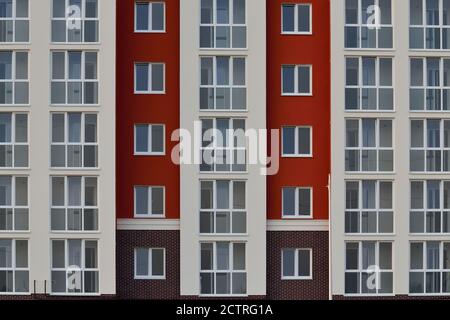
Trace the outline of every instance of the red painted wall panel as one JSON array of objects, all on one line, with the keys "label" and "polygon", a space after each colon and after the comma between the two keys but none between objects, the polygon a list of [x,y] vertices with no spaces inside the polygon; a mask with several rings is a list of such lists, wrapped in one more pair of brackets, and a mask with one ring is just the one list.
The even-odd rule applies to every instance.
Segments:
[{"label": "red painted wall panel", "polygon": [[[165,208],[166,218],[175,219],[179,218],[180,207],[179,200],[179,167],[171,162],[171,151],[176,143],[170,141],[171,133],[179,127],[179,0],[166,0],[166,33],[134,33],[134,0],[119,0],[117,4],[117,88],[116,92],[117,98],[116,114],[117,118],[116,138],[117,143],[116,166],[117,218],[132,218],[134,214],[133,191],[134,185],[165,186],[166,198]],[[133,155],[134,145],[134,127],[135,123],[165,123],[166,139],[166,155],[154,157]],[[166,93],[162,95],[134,95],[134,62],[164,62],[166,67],[165,76],[165,85]]]},{"label": "red painted wall panel", "polygon": [[[267,0],[267,96],[268,102],[267,109],[268,129],[280,129],[285,125],[308,125],[313,127],[313,158],[281,158],[279,174],[267,178],[267,201],[268,219],[281,219],[282,197],[282,187],[293,186],[313,187],[313,219],[328,219],[328,181],[330,170],[330,4],[329,0]],[[313,64],[313,97],[281,97],[281,64]],[[312,35],[281,35],[281,7],[282,3],[312,3]]]}]

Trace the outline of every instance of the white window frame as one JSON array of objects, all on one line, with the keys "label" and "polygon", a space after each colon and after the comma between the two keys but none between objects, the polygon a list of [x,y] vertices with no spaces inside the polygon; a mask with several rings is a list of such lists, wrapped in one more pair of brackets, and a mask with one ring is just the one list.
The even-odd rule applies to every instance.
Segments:
[{"label": "white window frame", "polygon": [[[137,280],[165,280],[166,278],[166,249],[164,248],[146,248],[140,247],[134,249],[134,279]],[[137,273],[137,249],[146,250],[148,254],[148,276],[138,276]],[[163,254],[163,275],[161,276],[156,276],[152,274],[153,270],[152,269],[152,256],[153,250],[162,250]]]},{"label": "white window frame", "polygon": [[[443,29],[447,29],[450,33],[450,25],[443,25],[443,1],[439,0],[439,23],[436,25],[427,25],[427,12],[426,1],[422,0],[422,25],[411,24],[411,9],[408,13],[409,29],[407,30],[411,31],[411,29],[422,29],[423,39],[422,48],[411,48],[410,41],[408,45],[410,50],[419,51],[446,51],[450,50],[450,43],[448,43],[448,48],[444,49],[443,46],[443,40],[444,38],[443,33]],[[439,40],[440,48],[426,48],[427,40],[427,36],[426,29],[439,29]],[[412,2],[408,1],[408,10],[410,7]]]},{"label": "white window frame", "polygon": [[[51,282],[50,280],[50,296],[99,296],[101,291],[101,287],[100,266],[99,268],[100,260],[100,239],[78,239],[72,238],[68,239],[52,238],[50,241],[50,279],[51,279],[53,271],[66,271],[66,292],[53,292]],[[71,240],[77,240],[81,241],[81,255],[80,257],[82,266],[77,270],[82,274],[81,278],[82,288],[83,288],[81,292],[69,292],[68,289],[67,274],[74,270],[69,268],[69,248],[68,241]],[[85,250],[85,246],[86,242],[96,242],[97,246],[97,268],[86,268],[85,265],[86,259]],[[65,268],[57,268],[53,267],[53,243],[58,241],[64,241],[64,256]],[[97,272],[98,284],[98,292],[85,292],[84,277],[84,272]]]},{"label": "white window frame", "polygon": [[[99,114],[94,112],[51,112],[50,120],[51,122],[50,131],[50,167],[56,169],[89,169],[99,169],[99,149],[98,134]],[[81,119],[80,142],[69,142],[69,114],[81,114]],[[97,142],[85,142],[85,115],[96,115],[96,122],[97,134],[96,138]],[[64,115],[64,142],[52,142],[53,136],[53,125],[52,127],[53,119],[53,115]],[[82,166],[78,167],[68,167],[68,150],[69,146],[81,146],[81,162]],[[52,166],[51,149],[54,146],[64,146],[65,152],[65,165],[59,167]],[[88,167],[84,166],[84,160],[85,156],[84,147],[87,146],[91,146],[96,147],[97,151],[97,165],[93,167]]]},{"label": "white window frame", "polygon": [[[282,142],[281,147],[282,157],[285,158],[312,158],[313,156],[313,127],[311,126],[293,126],[285,125],[287,126],[282,126],[282,130],[281,129],[282,137]],[[309,129],[310,133],[310,152],[307,154],[300,154],[298,148],[298,141],[299,129]],[[294,140],[295,148],[295,153],[293,154],[288,154],[284,153],[284,147],[283,149],[284,141],[284,129],[287,128],[295,128],[295,142]]]},{"label": "white window frame", "polygon": [[[76,234],[81,233],[96,233],[100,231],[100,218],[101,220],[99,209],[99,176],[62,176],[54,175],[50,177],[50,223],[49,230],[53,233],[72,233]],[[68,202],[69,200],[69,186],[68,177],[81,178],[80,191],[80,206],[70,206]],[[64,206],[59,206],[53,205],[52,193],[53,181],[54,178],[64,178]],[[97,189],[97,206],[87,206],[85,200],[86,188],[86,184],[85,182],[86,178],[92,179],[96,179]],[[64,210],[65,222],[65,229],[61,230],[53,230],[51,225],[52,221],[52,210],[55,209]],[[81,230],[69,230],[68,227],[69,220],[68,217],[68,211],[71,209],[76,209],[80,210],[81,214]],[[97,230],[85,230],[85,226],[84,222],[85,218],[85,210],[96,210],[97,214]]]},{"label": "white window frame", "polygon": [[[3,50],[0,52],[7,53],[11,53],[11,79],[0,79],[0,83],[11,83],[11,103],[0,103],[0,107],[9,106],[30,106],[30,56],[29,51],[19,50]],[[27,79],[17,79],[17,70],[16,57],[17,53],[26,53],[27,57]],[[27,83],[28,94],[27,92],[28,99],[27,103],[16,103],[15,91],[15,87],[17,83]]]},{"label": "white window frame", "polygon": [[[358,30],[358,47],[347,47],[344,40],[344,44],[345,50],[381,50],[379,51],[386,50],[393,50],[395,43],[394,18],[394,6],[392,5],[393,1],[391,1],[391,24],[380,24],[379,28],[375,30],[376,35],[375,46],[374,48],[368,47],[362,47],[362,31],[361,33],[362,28],[372,26],[371,24],[363,23],[362,20],[362,0],[358,0],[358,9],[357,7],[358,15],[358,23],[354,24],[348,24],[346,21],[346,7],[344,2],[343,8],[344,12],[344,38],[345,40],[345,33],[347,27],[356,27]],[[392,28],[392,48],[379,48],[379,33],[382,28]],[[379,7],[379,0],[374,0],[374,5]]]},{"label": "white window frame", "polygon": [[[298,65],[292,64],[283,64],[281,67],[281,95],[284,96],[303,96],[307,97],[309,96],[313,96],[313,65],[311,64],[302,64]],[[283,69],[286,67],[294,67],[294,91],[295,92],[291,93],[284,92],[284,82]],[[309,68],[309,92],[305,93],[303,93],[299,92],[298,75],[298,69],[300,68]]]},{"label": "white window frame", "polygon": [[[286,35],[312,35],[313,33],[312,29],[313,25],[312,23],[313,15],[312,17],[313,12],[312,5],[311,3],[305,3],[301,2],[303,3],[282,3],[281,6],[281,34]],[[298,14],[298,7],[301,7],[299,6],[308,7],[309,7],[309,31],[305,32],[306,31],[299,31],[298,28],[299,17]],[[284,31],[284,12],[283,10],[285,6],[292,6],[295,8],[294,11],[294,25],[295,31]]]},{"label": "white window frame", "polygon": [[[1,112],[0,110],[0,114],[11,114],[11,142],[0,142],[0,146],[7,146],[5,147],[11,146],[11,166],[5,166],[0,167],[0,171],[8,169],[26,169],[30,168],[30,120],[29,122],[30,117],[28,113],[24,112]],[[27,115],[27,142],[16,142],[16,115]],[[19,167],[15,166],[15,159],[16,157],[15,146],[26,146],[28,150],[27,155],[27,161],[28,165],[24,167]]]},{"label": "white window frame", "polygon": [[[409,296],[450,296],[450,292],[447,293],[443,292],[443,274],[450,273],[450,269],[444,269],[444,254],[443,256],[444,245],[450,243],[447,241],[441,241],[437,239],[430,241],[411,241],[409,244],[409,268],[408,266],[409,274],[409,282],[412,273],[423,273],[423,289],[424,289],[422,293],[411,293],[410,282],[408,287]],[[439,269],[434,269],[428,268],[427,253],[428,244],[434,242],[439,243]],[[411,259],[412,258],[411,251],[411,244],[422,244],[423,256],[422,269],[411,269]],[[440,293],[426,293],[426,273],[440,273]]]},{"label": "white window frame", "polygon": [[[28,17],[17,17],[17,0],[12,0],[12,13],[11,17],[2,17],[0,18],[0,22],[7,21],[11,21],[12,23],[12,36],[13,40],[11,41],[1,41],[0,43],[2,44],[23,43],[29,43],[30,41],[30,31],[29,33],[30,27],[29,23],[30,17],[30,1],[32,0],[28,0]],[[28,23],[28,41],[16,41],[16,21],[27,21]]]},{"label": "white window frame", "polygon": [[[213,123],[212,129],[214,134],[219,132],[217,125],[217,120],[228,120],[228,127],[226,131],[227,137],[227,146],[218,146],[218,139],[212,138],[213,142],[209,141],[208,146],[203,148],[203,133],[200,140],[200,150],[201,164],[199,167],[199,171],[202,173],[243,173],[247,172],[248,168],[248,157],[247,142],[245,141],[246,145],[245,147],[239,146],[239,140],[236,145],[234,138],[239,129],[235,130],[233,129],[235,120],[243,120],[246,127],[248,121],[244,118],[225,117],[221,118],[201,118],[203,129],[203,121],[211,120]],[[233,170],[233,165],[243,165],[239,163],[234,163],[234,152],[242,152],[245,151],[246,162],[245,165],[245,170]],[[206,151],[214,152],[214,160],[211,165],[213,169],[209,171],[201,170],[201,166],[205,161],[203,156]],[[225,156],[229,151],[230,157],[230,162],[222,163],[217,163],[216,158],[218,151],[225,152]],[[226,171],[216,170],[218,165],[229,165],[230,169]]]},{"label": "white window frame", "polygon": [[[134,32],[137,33],[166,33],[166,3],[163,1],[149,1],[137,0],[134,4]],[[148,23],[149,29],[147,30],[142,30],[137,28],[137,8],[138,4],[148,4]],[[163,29],[161,30],[153,30],[152,25],[152,20],[153,4],[162,4],[163,6]]]},{"label": "white window frame", "polygon": [[[382,173],[393,174],[395,171],[395,155],[394,138],[395,134],[394,121],[392,118],[346,118],[346,128],[345,135],[347,132],[347,121],[358,121],[359,125],[358,130],[358,147],[351,147],[345,146],[345,152],[350,151],[359,151],[359,170],[353,171],[348,171],[345,167],[345,172],[350,173]],[[363,120],[368,120],[375,120],[375,147],[363,147]],[[392,133],[392,147],[380,147],[380,121],[391,121]],[[377,155],[377,169],[374,171],[365,171],[362,169],[363,157],[363,151],[376,151]],[[393,151],[393,171],[380,171],[380,151]]]},{"label": "white window frame", "polygon": [[[309,248],[283,248],[281,251],[281,280],[313,280],[313,249]],[[284,252],[287,251],[293,251],[295,252],[294,259],[294,271],[295,275],[293,276],[286,276],[283,274],[284,268]],[[305,251],[309,253],[309,276],[302,276],[298,275],[299,257],[299,252],[301,251]]]},{"label": "white window frame", "polygon": [[[203,182],[213,182],[213,188],[212,190],[213,194],[213,208],[203,209],[201,207],[201,191],[200,194],[200,215],[203,213],[209,213],[214,216],[214,232],[208,233],[203,233],[200,231],[201,236],[202,235],[244,235],[248,233],[248,222],[247,199],[247,180],[200,180],[200,189]],[[217,206],[218,199],[217,198],[217,181],[229,182],[229,190],[228,209],[218,209]],[[234,209],[234,183],[245,183],[244,189],[245,188],[246,197],[245,200],[246,208],[242,209]],[[229,213],[230,233],[220,233],[216,232],[217,226],[217,213]],[[237,233],[233,232],[233,219],[234,213],[244,213],[246,216],[246,233]]]},{"label": "white window frame", "polygon": [[[133,187],[134,195],[134,218],[149,219],[154,219],[165,218],[166,212],[166,187],[164,186],[150,186],[140,185],[136,185]],[[137,214],[136,210],[137,206],[136,188],[147,188],[148,193],[148,204],[147,213],[146,215],[142,214]],[[154,188],[163,189],[163,214],[153,214],[152,211],[152,189]]]},{"label": "white window frame", "polygon": [[[248,247],[246,242],[238,241],[201,241],[199,248],[201,253],[201,244],[213,244],[213,268],[210,270],[203,270],[201,267],[201,254],[200,255],[199,272],[200,276],[199,279],[200,297],[246,297],[248,292],[248,274],[247,270],[248,266]],[[228,243],[228,262],[229,268],[226,270],[221,270],[217,269],[217,243]],[[234,244],[244,244],[245,248],[245,270],[234,270]],[[232,278],[234,273],[241,274],[245,274],[246,276],[247,283],[246,285],[247,293],[243,294],[233,294],[233,283]],[[224,294],[216,293],[217,288],[216,283],[216,274],[223,274],[225,273],[230,275],[230,294]],[[201,280],[200,278],[202,273],[208,273],[213,275],[214,283],[214,293],[210,294],[201,294]]]},{"label": "white window frame", "polygon": [[[139,155],[146,156],[163,156],[166,154],[165,141],[166,141],[165,124],[135,124],[134,127],[134,155],[141,156]],[[137,149],[137,127],[139,126],[147,126],[148,134],[148,147],[147,145],[148,151],[146,152],[138,152]],[[163,131],[163,142],[162,140],[163,147],[163,151],[161,152],[155,152],[151,151],[152,147],[152,129],[154,126],[158,126],[162,127]]]},{"label": "white window frame", "polygon": [[[199,7],[199,26],[201,31],[201,27],[212,27],[214,32],[214,38],[212,47],[201,47],[200,42],[198,47],[202,50],[217,50],[215,49],[224,50],[246,50],[248,46],[248,29],[247,25],[248,17],[248,0],[244,0],[245,4],[245,24],[234,23],[234,11],[233,7],[234,5],[234,1],[230,0],[228,9],[229,11],[229,23],[225,24],[217,23],[217,0],[213,0],[213,6],[212,8],[213,12],[213,23],[201,23],[201,11],[202,9],[200,0]],[[246,48],[237,47],[233,47],[233,27],[246,27]],[[230,47],[217,47],[216,41],[217,27],[229,27],[229,31]]]},{"label": "white window frame", "polygon": [[[11,210],[12,214],[11,229],[0,230],[1,233],[3,233],[26,232],[30,230],[30,208],[29,203],[30,193],[29,180],[28,176],[20,175],[2,175],[2,177],[11,177],[11,200],[10,198],[11,205],[0,206],[0,210],[1,209]],[[23,206],[24,205],[16,205],[16,178],[25,178],[27,182],[27,205]],[[16,216],[16,209],[23,210],[27,210],[27,219],[28,229],[16,229],[16,222],[15,224]]]},{"label": "white window frame", "polygon": [[[347,190],[347,183],[358,183],[358,208],[355,209],[345,208],[345,219],[347,219],[347,213],[356,213],[358,216],[358,232],[350,232],[344,231],[348,235],[393,235],[395,230],[394,203],[394,182],[390,180],[346,180],[346,192]],[[363,201],[364,197],[363,192],[363,182],[375,182],[375,208],[363,208]],[[391,183],[392,189],[391,188],[392,194],[391,196],[392,200],[392,208],[388,208],[380,209],[380,193],[381,183]],[[376,233],[362,232],[362,226],[363,222],[362,217],[363,213],[375,213],[377,221],[376,222]],[[386,233],[380,232],[380,215],[388,213],[392,213],[392,224],[393,228],[392,232]]]},{"label": "white window frame", "polygon": [[[86,17],[86,0],[81,0],[81,17],[72,17],[68,15],[68,11],[70,0],[65,0],[65,18],[58,17],[54,18],[53,5],[53,0],[51,0],[51,24],[53,24],[53,21],[66,21],[66,25],[71,21],[79,22],[81,25],[81,41],[68,41],[69,37],[69,30],[67,27],[65,37],[66,41],[61,41],[53,42],[53,35],[51,30],[50,35],[51,43],[60,44],[96,44],[100,43],[100,14],[101,10],[100,6],[102,1],[101,0],[97,0],[97,18]],[[93,42],[85,42],[85,22],[92,21],[97,22],[97,41]]]},{"label": "white window frame", "polygon": [[[393,57],[381,56],[346,56],[346,74],[345,89],[358,89],[358,109],[350,109],[345,105],[345,112],[394,112],[396,109],[395,103],[394,72],[395,62]],[[364,76],[363,59],[375,59],[375,85],[364,85]],[[385,86],[381,85],[381,69],[380,60],[391,60],[392,71],[391,76],[392,86]],[[347,62],[352,59],[358,59],[358,85],[348,85],[347,76]],[[376,109],[362,109],[363,101],[363,89],[375,89],[376,91],[377,104]],[[389,90],[390,88],[393,92],[393,109],[380,109],[380,90]]]},{"label": "white window frame", "polygon": [[[213,85],[202,85],[202,79],[200,79],[200,93],[202,89],[214,89],[214,108],[210,109],[206,109],[199,106],[200,112],[208,112],[212,111],[221,112],[243,112],[248,111],[248,99],[246,99],[247,103],[245,109],[233,109],[233,89],[246,89],[246,97],[248,98],[247,80],[248,76],[247,73],[247,58],[244,56],[200,56],[200,70],[201,68],[201,59],[213,59]],[[217,57],[224,58],[228,58],[229,62],[228,85],[218,85],[217,82]],[[238,85],[234,84],[234,60],[243,59],[245,64],[244,68],[245,84],[243,85]],[[216,93],[218,89],[230,89],[230,108],[226,109],[221,109],[217,108],[217,98]],[[201,69],[200,74],[201,76]]]},{"label": "white window frame", "polygon": [[[444,92],[447,91],[450,98],[450,83],[446,86],[444,86],[445,73],[444,64],[445,60],[450,64],[450,59],[443,57],[411,57],[410,60],[410,88],[409,86],[410,91],[415,90],[421,90],[423,93],[423,109],[411,109],[411,100],[409,104],[410,104],[409,111],[414,113],[423,112],[437,113],[438,112],[450,112],[450,108],[446,110],[443,109],[444,105]],[[428,82],[428,74],[427,70],[429,59],[439,59],[439,86],[430,86]],[[411,64],[413,60],[421,60],[423,69],[422,72],[422,86],[412,86],[412,71]],[[440,104],[440,110],[431,110],[427,109],[427,90],[439,90]],[[450,32],[450,24],[449,26],[449,34]],[[411,98],[411,92],[410,95]]]},{"label": "white window frame", "polygon": [[[1,240],[11,241],[11,267],[0,267],[0,271],[13,272],[12,279],[13,280],[12,285],[13,291],[0,292],[0,296],[17,295],[28,295],[31,293],[30,286],[30,248],[28,239],[8,238],[2,238]],[[17,263],[16,258],[17,253],[16,246],[16,241],[25,241],[27,244],[27,267],[25,268],[16,266]],[[28,292],[16,292],[16,281],[15,276],[16,272],[28,272],[29,281],[28,286]]]},{"label": "white window frame", "polygon": [[[166,64],[162,62],[135,62],[134,65],[134,94],[138,95],[143,94],[153,94],[158,95],[165,94],[166,92]],[[137,84],[136,69],[137,65],[147,65],[148,67],[148,86],[149,86],[148,90],[143,91],[137,90]],[[156,90],[152,90],[152,77],[153,65],[162,65],[163,67],[163,90],[160,91]]]},{"label": "white window frame", "polygon": [[[391,240],[383,241],[374,241],[370,240],[366,241],[359,241],[346,241],[344,248],[344,278],[347,273],[351,274],[358,273],[359,281],[359,293],[345,293],[344,296],[360,296],[393,296],[395,289],[395,274],[394,259],[395,255],[394,250],[394,244]],[[371,275],[375,274],[376,276],[375,281],[381,283],[381,280],[378,280],[382,273],[392,273],[393,281],[392,285],[393,287],[391,293],[385,293],[379,292],[380,288],[377,288],[375,293],[362,293],[362,283],[363,285],[362,276],[364,274],[369,270],[363,268],[363,243],[375,243],[375,265],[380,267],[380,244],[391,244],[391,269],[382,269],[377,272],[372,272]],[[358,269],[347,269],[346,261],[347,261],[347,244],[358,244]],[[345,279],[344,281],[344,293],[345,291]]]},{"label": "white window frame", "polygon": [[[444,213],[448,213],[448,219],[450,219],[450,208],[444,208],[444,197],[445,193],[444,184],[446,183],[450,184],[450,181],[446,180],[410,180],[410,207],[409,218],[411,222],[412,217],[412,213],[423,213],[423,220],[424,232],[413,232],[409,228],[410,234],[415,235],[446,235],[450,234],[450,228],[448,232],[444,232]],[[428,182],[439,182],[439,208],[428,208]],[[412,196],[412,183],[415,182],[422,183],[423,208],[411,208]],[[427,232],[427,215],[430,213],[438,213],[440,220],[440,232]]]},{"label": "white window frame", "polygon": [[[99,74],[99,51],[93,50],[52,50],[50,55],[51,63],[51,81],[50,79],[51,84],[56,83],[64,83],[65,87],[65,103],[53,103],[50,101],[51,106],[64,106],[68,105],[73,106],[100,106],[100,101]],[[81,75],[80,79],[69,79],[69,52],[81,52]],[[53,53],[64,53],[65,64],[64,79],[53,79]],[[97,64],[96,79],[86,79],[85,74],[86,64],[85,57],[86,53],[96,53],[97,57]],[[81,103],[70,103],[68,100],[69,92],[68,87],[70,83],[81,83]],[[84,85],[87,83],[92,83],[97,84],[97,103],[85,103],[85,92]],[[52,95],[52,89],[50,85],[50,95]]]},{"label": "white window frame", "polygon": [[[445,147],[445,122],[449,122],[450,125],[450,120],[443,118],[410,118],[410,130],[412,130],[412,121],[422,121],[423,125],[423,147],[412,147],[412,138],[410,135],[410,166],[412,161],[411,152],[414,151],[424,151],[424,171],[414,171],[410,170],[413,174],[422,173],[445,173],[450,172],[450,165],[447,171],[444,171],[444,155],[447,151],[450,155],[450,141],[449,143],[449,147]],[[439,138],[440,140],[440,147],[428,147],[428,120],[440,120],[440,128],[439,126],[440,134]],[[431,171],[427,169],[427,151],[441,152],[441,170],[437,171]]]},{"label": "white window frame", "polygon": [[[313,217],[314,210],[313,197],[313,188],[311,187],[289,187],[287,186],[282,188],[281,193],[282,191],[282,218],[284,219],[297,220],[308,219],[312,219]],[[295,214],[293,215],[287,215],[285,214],[284,205],[284,190],[286,189],[295,189]],[[309,190],[310,194],[310,206],[309,211],[310,211],[309,215],[300,215],[299,210],[299,191],[301,190]]]}]

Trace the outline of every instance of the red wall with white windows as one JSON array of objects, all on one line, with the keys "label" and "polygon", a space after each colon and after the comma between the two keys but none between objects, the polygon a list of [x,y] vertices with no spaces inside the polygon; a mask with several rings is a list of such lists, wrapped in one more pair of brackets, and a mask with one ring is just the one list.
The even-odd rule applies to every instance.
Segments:
[{"label": "red wall with white windows", "polygon": [[[117,55],[116,59],[117,75],[116,83],[117,107],[116,140],[117,138],[116,166],[117,218],[134,218],[134,193],[133,189],[134,185],[165,186],[165,216],[169,219],[178,219],[180,210],[179,197],[179,167],[171,162],[171,150],[177,143],[170,141],[171,133],[179,127],[179,0],[166,0],[166,33],[134,33],[134,8],[135,0],[119,0],[117,4]],[[165,94],[161,95],[146,94],[134,95],[134,66],[134,62],[165,62]],[[165,124],[165,156],[134,156],[134,124]],[[112,110],[115,106],[109,106]]]},{"label": "red wall with white windows", "polygon": [[[281,126],[313,126],[313,158],[280,158],[280,169],[278,174],[267,178],[267,201],[268,219],[282,219],[282,187],[313,187],[313,219],[328,219],[328,184],[330,169],[330,0],[267,0],[267,9],[267,113],[268,129],[280,129],[280,155],[281,153]],[[283,64],[308,64],[313,66],[313,95],[308,97],[298,96],[285,97],[281,95],[281,68]],[[283,3],[312,3],[312,35],[281,35],[281,7]]]}]

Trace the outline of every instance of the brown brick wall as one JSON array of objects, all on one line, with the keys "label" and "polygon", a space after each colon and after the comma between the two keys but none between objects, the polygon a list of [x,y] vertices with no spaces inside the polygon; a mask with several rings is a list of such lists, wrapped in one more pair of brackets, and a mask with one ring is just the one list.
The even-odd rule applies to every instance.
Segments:
[{"label": "brown brick wall", "polygon": [[[329,264],[328,251],[329,246],[328,241],[329,237],[327,231],[267,231],[267,298],[271,300],[329,300]],[[313,257],[313,280],[281,280],[281,252],[283,248],[311,248]]]},{"label": "brown brick wall", "polygon": [[[117,249],[116,261],[117,287],[117,297],[120,299],[179,299],[180,285],[180,253],[179,244],[180,242],[179,231],[166,230],[168,231],[117,231],[116,247]],[[134,280],[134,249],[138,247],[159,248],[165,248],[166,262],[165,260],[166,272],[166,280]]]}]

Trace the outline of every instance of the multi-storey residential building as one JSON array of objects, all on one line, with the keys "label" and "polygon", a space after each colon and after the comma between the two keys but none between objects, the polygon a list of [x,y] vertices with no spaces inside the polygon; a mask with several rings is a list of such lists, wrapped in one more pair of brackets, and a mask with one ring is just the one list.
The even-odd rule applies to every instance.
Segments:
[{"label": "multi-storey residential building", "polygon": [[402,298],[420,296],[441,296],[449,293],[448,278],[448,255],[447,190],[448,186],[447,127],[447,61],[449,57],[447,33],[449,2],[438,0],[424,1],[420,0],[400,1],[381,0],[373,1],[346,0],[332,2],[332,39],[331,43],[332,73],[332,127],[331,242],[332,280],[331,292],[334,298],[370,296]]},{"label": "multi-storey residential building", "polygon": [[0,0],[0,298],[108,297],[139,299],[190,299],[215,298],[264,299],[333,299],[445,297],[450,294],[450,96],[450,0],[154,0],[26,0]]},{"label": "multi-storey residential building", "polygon": [[[329,5],[328,1],[296,2],[265,1],[247,0],[220,0],[143,2],[130,0],[118,4],[118,93],[117,120],[118,152],[117,157],[118,229],[118,296],[144,298],[218,297],[230,296],[260,298],[328,298],[328,192],[329,170],[329,27],[321,29],[320,24],[329,25]],[[251,161],[251,152],[259,152],[244,135],[245,131],[262,130],[262,151],[265,155],[267,128],[280,132],[273,144],[282,145],[272,156],[280,171],[270,178],[262,174],[266,157],[259,164]],[[174,162],[172,149],[177,145],[171,136],[176,128],[182,128],[181,139],[194,144],[182,150],[183,156],[178,166]],[[321,55],[302,48],[322,47]],[[310,172],[307,176],[298,167]],[[187,130],[192,136],[182,136]]]},{"label": "multi-storey residential building", "polygon": [[81,0],[77,1],[55,0],[7,0],[0,2],[0,75],[1,79],[0,108],[1,137],[0,162],[0,294],[25,298],[34,295],[56,295],[111,296],[115,294],[115,173],[115,97],[112,93],[115,88],[115,33],[115,0]]}]

